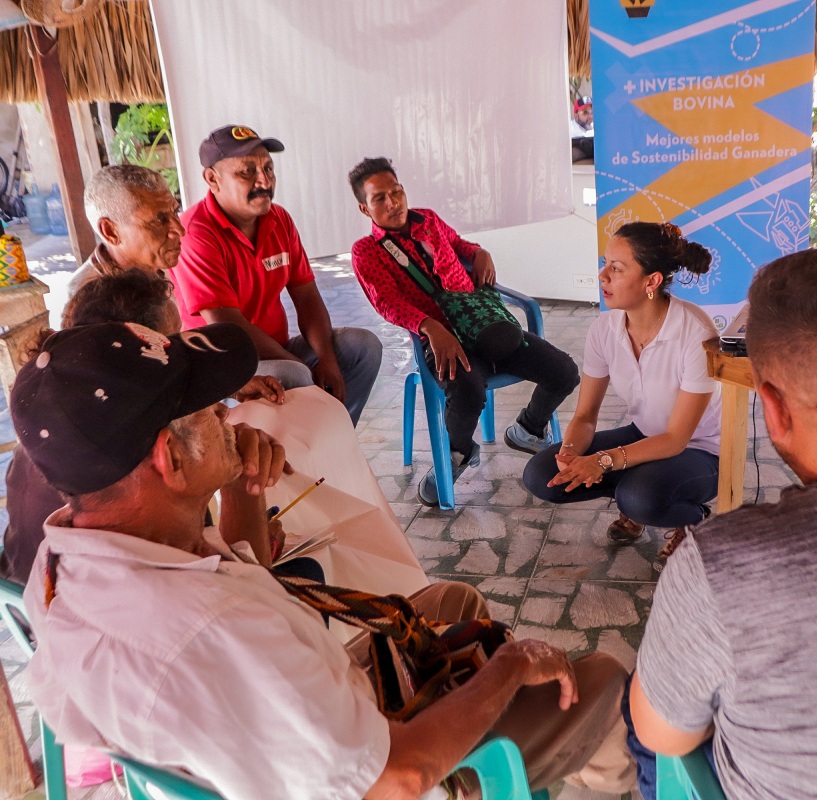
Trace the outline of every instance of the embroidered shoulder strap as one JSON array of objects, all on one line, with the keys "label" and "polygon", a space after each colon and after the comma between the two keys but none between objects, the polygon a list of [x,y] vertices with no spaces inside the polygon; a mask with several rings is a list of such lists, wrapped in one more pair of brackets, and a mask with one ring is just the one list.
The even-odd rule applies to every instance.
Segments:
[{"label": "embroidered shoulder strap", "polygon": [[57,572],[60,556],[58,553],[54,553],[51,549],[47,549],[46,568],[44,591],[44,602],[48,609],[56,594]]},{"label": "embroidered shoulder strap", "polygon": [[433,271],[433,261],[428,266],[430,275],[419,268],[404,247],[392,237],[387,235],[378,242],[396,262],[422,290],[433,297],[442,292],[442,287]]},{"label": "embroidered shoulder strap", "polygon": [[320,612],[372,633],[378,633],[393,638],[415,656],[422,654],[438,658],[445,649],[436,646],[437,635],[409,600],[403,596],[395,594],[380,596],[357,590],[329,585],[306,579],[274,573],[274,577],[286,591]]}]

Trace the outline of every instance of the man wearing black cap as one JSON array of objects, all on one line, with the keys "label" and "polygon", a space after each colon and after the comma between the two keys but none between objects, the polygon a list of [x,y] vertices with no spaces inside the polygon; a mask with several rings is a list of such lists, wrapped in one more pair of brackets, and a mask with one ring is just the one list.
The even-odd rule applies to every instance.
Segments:
[{"label": "man wearing black cap", "polygon": [[[316,383],[344,403],[356,425],[379,370],[383,348],[374,333],[358,328],[333,329],[293,219],[282,207],[272,202],[276,181],[271,155],[285,149],[278,139],[262,138],[246,126],[228,125],[213,131],[201,144],[199,153],[209,191],[205,199],[189,209],[182,218],[186,231],[179,262],[172,274],[185,328],[216,322],[233,322],[248,331],[262,360],[261,372],[277,376],[288,388]],[[291,337],[280,295],[286,288],[296,309],[301,335]]]},{"label": "man wearing black cap", "polygon": [[[283,455],[261,437],[255,450],[227,423],[217,398],[236,392],[254,372],[258,360],[249,336],[237,326],[220,324],[168,337],[137,324],[108,323],[67,329],[49,338],[38,356],[19,371],[9,405],[20,442],[49,481],[67,495],[68,504],[45,521],[45,538],[24,594],[38,644],[26,676],[31,697],[60,742],[119,749],[158,765],[180,767],[211,782],[226,800],[267,797],[368,799],[418,795],[432,788],[491,729],[518,741],[537,788],[569,773],[599,789],[627,791],[632,771],[618,709],[626,672],[612,657],[597,653],[571,664],[562,650],[531,640],[503,643],[476,676],[403,723],[390,723],[378,709],[372,687],[356,660],[356,650],[344,648],[316,612],[299,602],[233,538],[233,547],[203,527],[204,506],[219,486],[224,501],[243,513],[243,531],[259,540],[267,533],[262,487],[275,481],[283,467]],[[482,597],[468,584],[442,583],[415,594],[416,607],[430,619],[473,619],[489,615]]]}]

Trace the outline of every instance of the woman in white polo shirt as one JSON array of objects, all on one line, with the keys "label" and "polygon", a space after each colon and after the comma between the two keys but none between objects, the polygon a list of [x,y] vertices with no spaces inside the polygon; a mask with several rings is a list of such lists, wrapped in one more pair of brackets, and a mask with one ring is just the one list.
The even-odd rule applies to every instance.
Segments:
[{"label": "woman in white polo shirt", "polygon": [[[720,387],[708,374],[702,342],[718,334],[709,316],[697,306],[669,294],[668,288],[677,270],[699,275],[708,272],[712,256],[706,248],[682,237],[680,229],[671,223],[634,222],[622,226],[609,242],[599,277],[603,296],[610,311],[600,315],[590,328],[586,343],[580,392],[576,412],[562,440],[534,456],[525,467],[524,484],[534,495],[557,504],[606,497],[615,498],[621,516],[608,527],[608,537],[616,543],[629,544],[639,538],[646,524],[671,529],[671,540],[658,556],[667,558],[683,537],[683,526],[698,523],[710,511],[705,504],[717,494],[720,425]],[[627,404],[629,426],[597,432],[598,415],[608,386]]]}]

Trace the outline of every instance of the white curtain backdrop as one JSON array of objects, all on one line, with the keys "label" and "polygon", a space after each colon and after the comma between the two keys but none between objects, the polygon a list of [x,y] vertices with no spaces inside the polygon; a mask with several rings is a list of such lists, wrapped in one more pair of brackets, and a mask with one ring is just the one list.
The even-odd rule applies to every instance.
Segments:
[{"label": "white curtain backdrop", "polygon": [[565,0],[151,0],[176,140],[185,206],[202,198],[205,189],[197,156],[198,145],[211,129],[230,123],[248,125],[261,135],[281,138],[287,151],[274,157],[278,179],[276,199],[292,213],[311,257],[349,251],[353,241],[370,230],[347,186],[346,174],[363,156],[390,156],[414,206],[433,208],[462,233],[531,223],[569,214],[572,209],[568,131],[564,110],[567,106]]}]

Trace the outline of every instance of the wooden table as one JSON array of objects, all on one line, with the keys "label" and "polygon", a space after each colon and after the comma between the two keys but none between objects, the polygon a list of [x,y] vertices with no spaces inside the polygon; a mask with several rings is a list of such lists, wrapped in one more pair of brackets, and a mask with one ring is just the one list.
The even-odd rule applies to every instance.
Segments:
[{"label": "wooden table", "polygon": [[48,327],[48,316],[43,295],[49,292],[48,286],[33,276],[28,282],[6,287],[0,287],[0,383],[8,401],[12,385],[21,366],[21,355],[29,348],[43,328]]},{"label": "wooden table", "polygon": [[748,415],[748,394],[754,387],[750,361],[748,357],[721,351],[719,339],[714,338],[703,343],[707,358],[708,374],[722,383],[722,420],[717,513],[722,513],[738,507],[743,503],[744,476],[747,447]]}]

